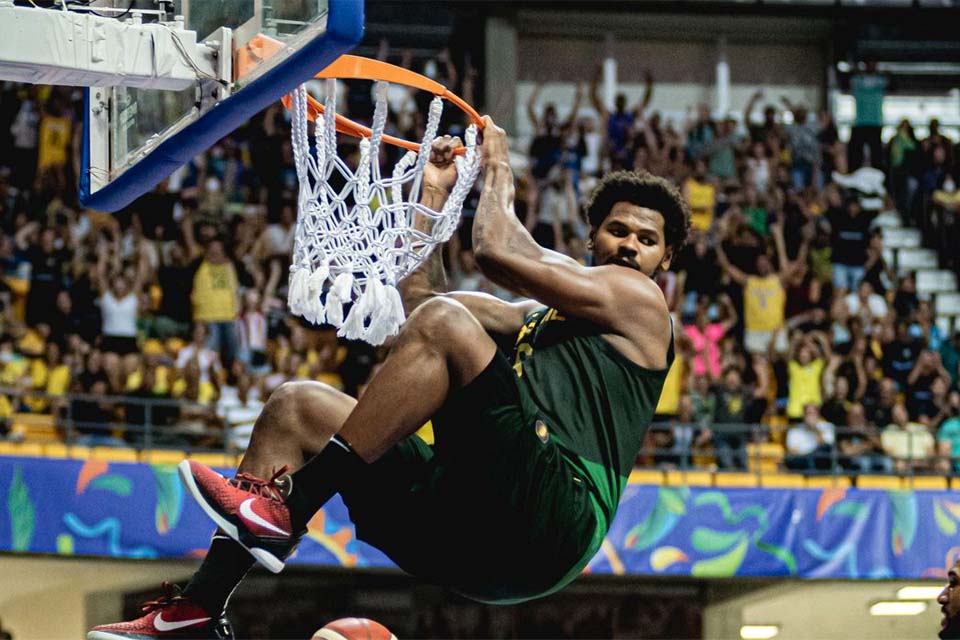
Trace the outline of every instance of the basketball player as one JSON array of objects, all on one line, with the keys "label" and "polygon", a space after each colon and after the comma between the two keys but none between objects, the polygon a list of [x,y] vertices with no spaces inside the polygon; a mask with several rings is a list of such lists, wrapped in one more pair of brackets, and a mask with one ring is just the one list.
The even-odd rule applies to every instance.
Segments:
[{"label": "basketball player", "polygon": [[[548,595],[572,581],[598,550],[611,522],[673,358],[672,327],[665,299],[651,277],[667,267],[686,237],[689,213],[676,188],[649,174],[614,173],[602,180],[588,203],[594,268],[538,246],[514,214],[514,186],[505,132],[487,117],[482,146],[484,186],[472,230],[476,260],[489,279],[531,300],[512,304],[480,293],[446,292],[439,251],[402,285],[410,316],[360,401],[316,382],[287,383],[272,395],[258,420],[237,477],[229,480],[196,462],[182,463],[180,472],[189,490],[219,527],[206,558],[181,595],[172,593],[146,607],[144,616],[132,622],[96,627],[89,640],[172,637],[224,637],[229,633],[221,614],[232,591],[257,559],[274,572],[280,571],[317,510],[338,491],[343,496],[360,539],[379,547],[404,570],[483,602],[510,603]],[[459,140],[436,140],[424,178],[424,204],[440,209],[456,179],[451,155]],[[432,419],[437,442],[431,447],[412,434]],[[510,350],[498,348],[499,338],[507,338]]]}]

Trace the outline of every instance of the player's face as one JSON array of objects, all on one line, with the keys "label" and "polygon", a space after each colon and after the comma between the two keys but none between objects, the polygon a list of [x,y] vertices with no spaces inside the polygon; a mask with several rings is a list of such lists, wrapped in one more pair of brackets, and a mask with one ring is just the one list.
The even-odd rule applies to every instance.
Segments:
[{"label": "player's face", "polygon": [[944,640],[960,638],[960,574],[960,561],[958,561],[948,573],[948,583],[936,600],[941,606],[942,617],[939,637]]},{"label": "player's face", "polygon": [[651,277],[659,271],[668,269],[671,257],[665,245],[664,220],[662,214],[657,211],[627,202],[617,202],[594,234],[593,241],[594,264],[599,265],[611,264],[636,269]]}]

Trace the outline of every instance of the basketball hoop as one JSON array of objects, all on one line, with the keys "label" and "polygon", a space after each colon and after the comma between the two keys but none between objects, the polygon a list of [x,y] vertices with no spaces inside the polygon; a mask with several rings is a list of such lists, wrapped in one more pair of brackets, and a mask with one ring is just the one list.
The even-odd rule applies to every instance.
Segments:
[{"label": "basketball hoop", "polygon": [[[398,331],[405,318],[397,283],[423,263],[435,246],[448,240],[456,229],[463,203],[479,173],[478,127],[483,125],[478,113],[439,83],[394,65],[354,56],[343,56],[315,77],[325,79],[325,105],[310,97],[303,86],[282,101],[293,113],[292,140],[299,184],[298,213],[290,274],[288,304],[291,311],[314,323],[328,323],[336,327],[340,336],[377,345]],[[422,175],[438,130],[444,99],[454,103],[468,114],[473,122],[466,130],[464,145],[454,158],[458,178],[443,208],[436,212],[420,203]],[[418,144],[383,134],[387,117],[387,88],[390,81],[433,93],[423,139]],[[336,78],[368,79],[375,82],[375,106],[372,127],[368,129],[336,113]],[[360,158],[354,170],[337,155],[337,132],[360,138]],[[384,142],[408,149],[389,176],[380,174],[379,147]],[[346,185],[337,191],[328,182],[334,174],[344,179]],[[313,137],[308,132],[308,120],[316,122]]]}]

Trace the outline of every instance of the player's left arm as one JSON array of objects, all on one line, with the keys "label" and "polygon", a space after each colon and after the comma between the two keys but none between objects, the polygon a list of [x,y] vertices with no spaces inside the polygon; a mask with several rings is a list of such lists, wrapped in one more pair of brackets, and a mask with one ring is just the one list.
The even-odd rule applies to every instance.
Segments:
[{"label": "player's left arm", "polygon": [[652,280],[641,272],[614,265],[585,267],[568,256],[540,247],[514,214],[514,187],[512,171],[507,160],[506,134],[487,116],[482,149],[485,174],[483,189],[473,228],[473,246],[478,265],[486,276],[503,287],[557,309],[560,313],[589,320],[615,333],[628,334],[631,327],[647,325],[655,335],[668,323],[667,305],[659,288]]}]

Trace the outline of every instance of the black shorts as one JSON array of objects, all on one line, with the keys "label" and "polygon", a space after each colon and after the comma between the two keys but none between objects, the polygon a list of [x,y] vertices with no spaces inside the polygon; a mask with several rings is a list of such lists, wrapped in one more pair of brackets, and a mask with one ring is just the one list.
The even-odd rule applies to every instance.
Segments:
[{"label": "black shorts", "polygon": [[111,352],[123,356],[132,353],[138,352],[138,347],[136,337],[116,336],[103,335],[101,339],[100,348],[101,352]]},{"label": "black shorts", "polygon": [[451,588],[470,598],[487,602],[515,602],[543,595],[570,581],[597,545],[597,522],[593,502],[584,481],[566,461],[543,416],[522,389],[506,357],[499,351],[484,371],[467,386],[452,393],[433,419],[435,443],[432,447],[415,435],[401,442],[370,467],[369,473],[342,494],[360,538],[382,550],[405,571]]}]

